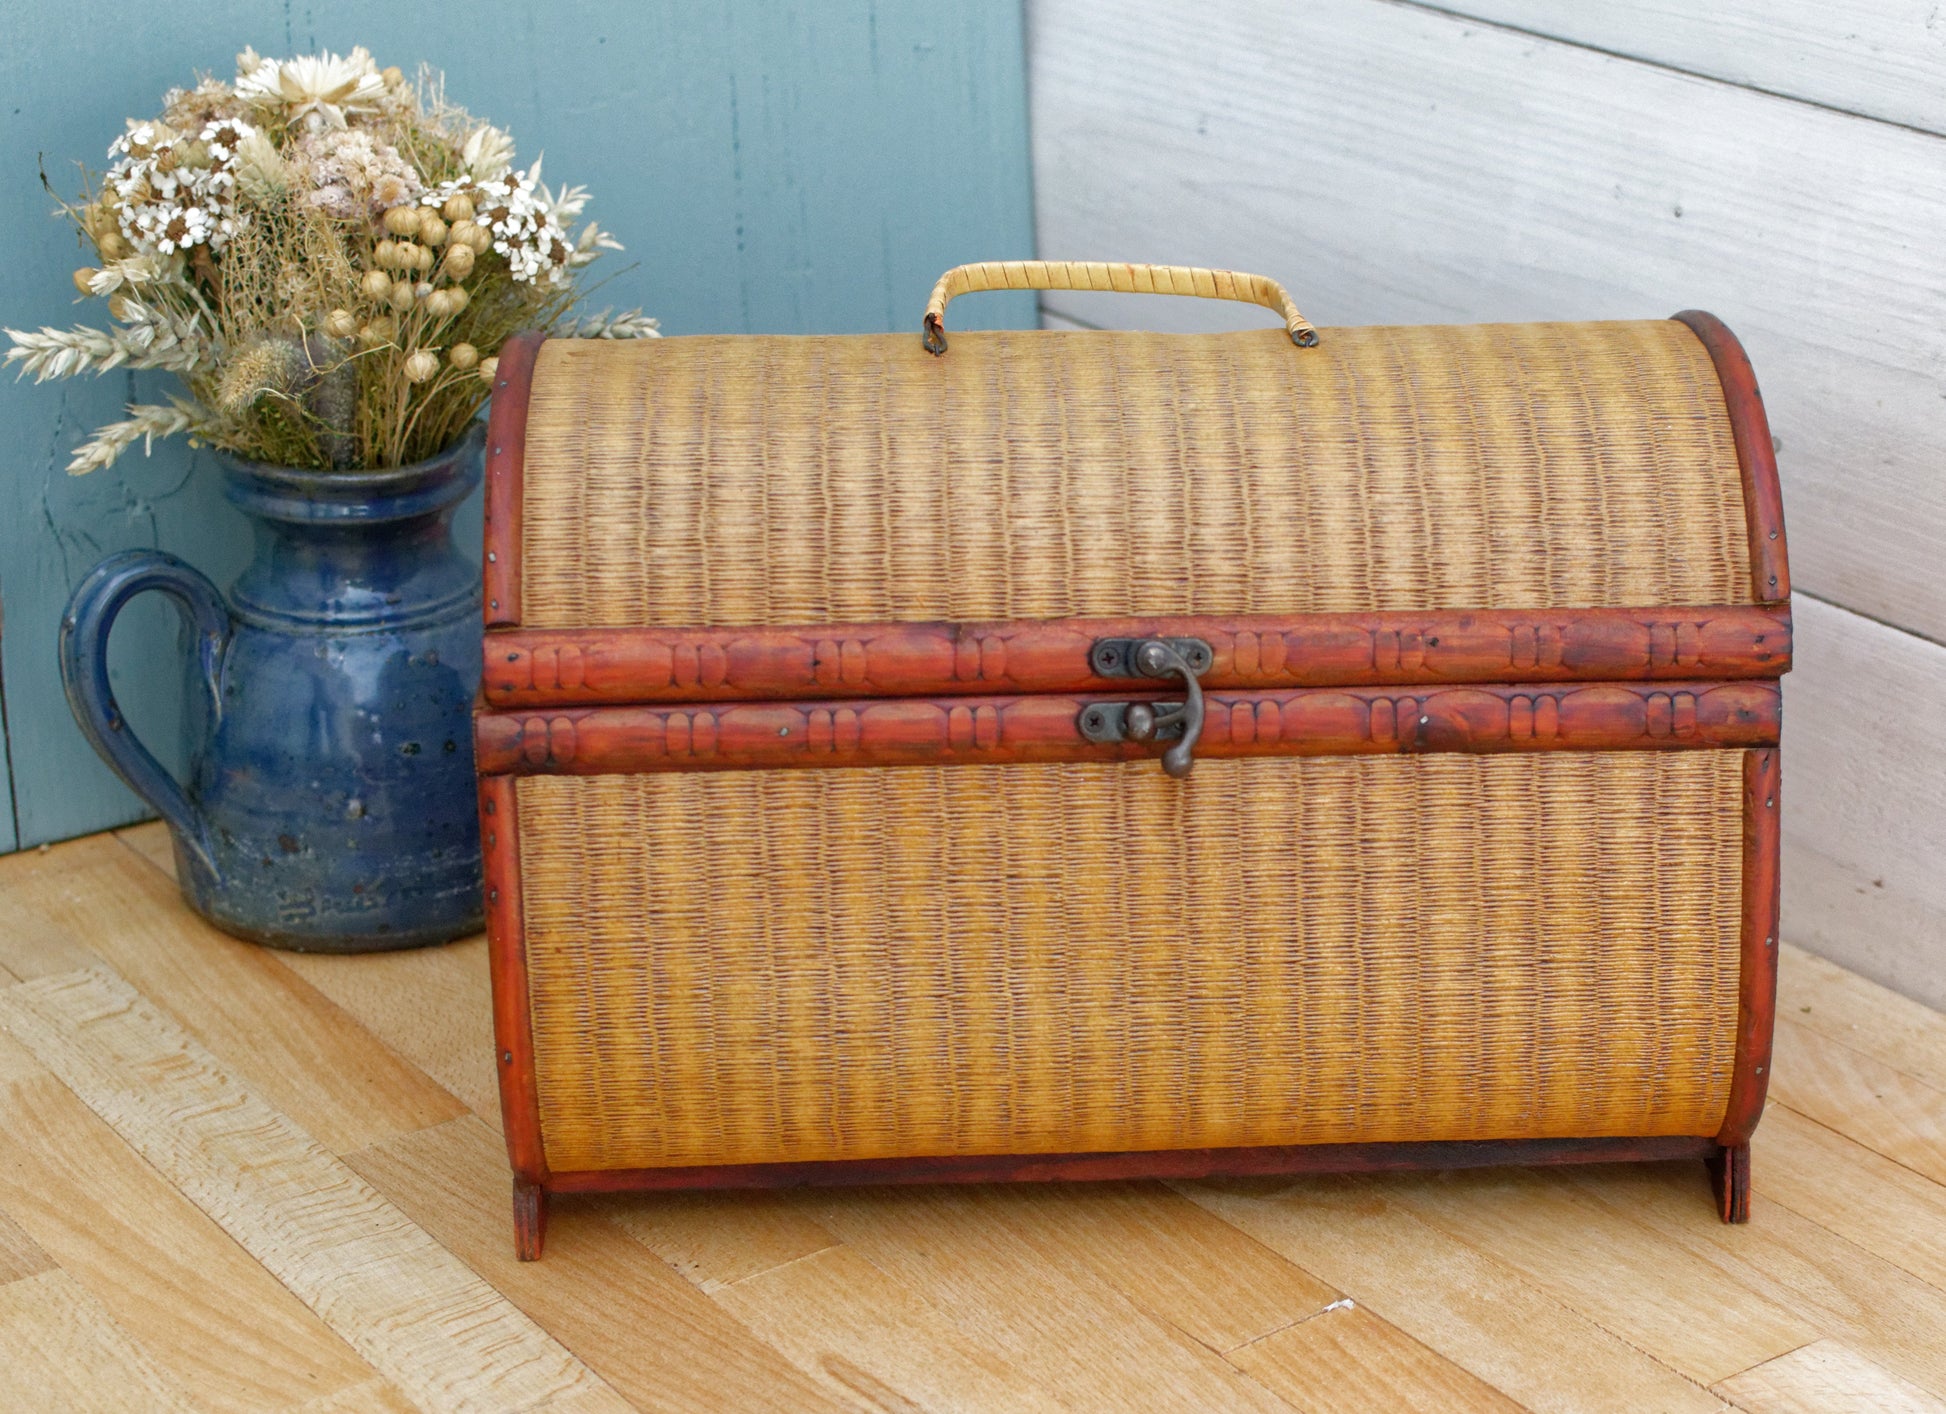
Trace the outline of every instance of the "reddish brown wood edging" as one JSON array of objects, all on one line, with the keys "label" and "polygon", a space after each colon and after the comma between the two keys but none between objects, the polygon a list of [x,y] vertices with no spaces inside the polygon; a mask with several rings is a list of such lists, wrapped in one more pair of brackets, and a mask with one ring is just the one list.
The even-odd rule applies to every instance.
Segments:
[{"label": "reddish brown wood edging", "polygon": [[1767,415],[1754,371],[1740,341],[1719,318],[1701,310],[1688,310],[1672,317],[1696,333],[1713,360],[1725,397],[1742,478],[1754,599],[1761,604],[1787,601],[1790,590],[1780,482]]},{"label": "reddish brown wood edging", "polygon": [[478,785],[495,1045],[505,1140],[517,1186],[540,1186],[549,1180],[541,1136],[525,949],[516,780],[505,776],[483,776]]},{"label": "reddish brown wood edging", "polygon": [[1744,854],[1742,878],[1741,965],[1738,1017],[1732,1085],[1718,1141],[1728,1148],[1747,1143],[1762,1113],[1768,1088],[1774,1027],[1780,891],[1779,865],[1781,796],[1780,751],[1774,748],[1747,752],[1744,765]]},{"label": "reddish brown wood edging", "polygon": [[1172,1179],[1326,1172],[1354,1172],[1709,1158],[1719,1148],[1713,1139],[1693,1136],[1360,1143],[1094,1153],[924,1157],[556,1173],[548,1180],[548,1190],[559,1193],[702,1188],[753,1188],[947,1182],[1092,1181],[1141,1178]]},{"label": "reddish brown wood edging", "polygon": [[546,334],[531,330],[514,335],[501,345],[495,375],[487,437],[483,582],[483,618],[489,628],[519,624],[521,612],[520,564],[522,539],[524,451],[531,387],[536,359]]},{"label": "reddish brown wood edging", "polygon": [[[716,704],[558,709],[544,713],[481,711],[475,718],[476,769],[485,774],[597,774],[686,770],[1131,760],[1160,753],[1156,744],[1099,745],[1082,738],[1077,719],[1090,702],[1169,697],[1165,686],[1152,684],[1150,693],[820,702]],[[1196,754],[1209,757],[1738,747],[1773,744],[1779,731],[1780,693],[1774,681],[1566,686],[1542,684],[1388,689],[1306,689],[1254,694],[1206,693],[1206,723]]]},{"label": "reddish brown wood edging", "polygon": [[1001,623],[885,623],[736,628],[513,630],[488,636],[483,691],[495,707],[725,700],[784,700],[838,694],[861,697],[954,695],[963,692],[1113,691],[1118,682],[1093,673],[1089,650],[1099,638],[1200,637],[1215,651],[1205,687],[1252,688],[1777,677],[1791,666],[1791,623],[1788,607],[1716,606],[1691,609],[1585,609],[1551,613],[1478,610],[1284,616],[1083,618]]}]

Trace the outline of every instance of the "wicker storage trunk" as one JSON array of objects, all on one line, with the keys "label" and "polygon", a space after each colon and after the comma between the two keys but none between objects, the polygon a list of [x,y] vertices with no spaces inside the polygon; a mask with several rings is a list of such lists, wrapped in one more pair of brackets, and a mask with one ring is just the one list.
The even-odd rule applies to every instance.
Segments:
[{"label": "wicker storage trunk", "polygon": [[[1747,1213],[1748,1143],[1766,1092],[1776,949],[1779,689],[1791,653],[1787,571],[1773,450],[1748,362],[1717,320],[1312,330],[1270,280],[1172,267],[966,266],[941,282],[921,336],[675,338],[632,343],[515,340],[499,361],[489,443],[486,673],[477,728],[500,1075],[521,1255],[537,1256],[550,1192],[919,1179],[1069,1178],[1691,1157],[1708,1159],[1725,1219]],[[1198,336],[1059,331],[944,335],[946,300],[996,285],[1115,287],[1252,300],[1280,312],[1285,328]]]}]

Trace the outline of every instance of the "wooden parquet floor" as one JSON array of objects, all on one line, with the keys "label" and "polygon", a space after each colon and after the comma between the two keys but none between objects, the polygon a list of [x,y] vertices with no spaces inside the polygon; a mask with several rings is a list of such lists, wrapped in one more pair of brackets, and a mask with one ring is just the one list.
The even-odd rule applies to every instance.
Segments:
[{"label": "wooden parquet floor", "polygon": [[999,1411],[1946,1410],[1946,1018],[1796,949],[1785,960],[1772,1102],[1754,1143],[1754,1220],[1735,1229],[1716,1222],[1700,1164],[1158,1185],[823,1191],[557,1200],[543,1262],[513,1260],[482,942],[366,959],[287,956],[233,941],[202,925],[176,898],[158,825],[0,859],[0,1410],[995,1410]]}]

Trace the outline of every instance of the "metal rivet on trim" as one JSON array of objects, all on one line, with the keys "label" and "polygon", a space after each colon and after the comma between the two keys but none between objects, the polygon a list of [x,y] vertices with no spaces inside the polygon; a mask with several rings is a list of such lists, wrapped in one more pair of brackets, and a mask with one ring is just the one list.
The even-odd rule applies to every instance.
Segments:
[{"label": "metal rivet on trim", "polygon": [[1766,948],[1775,946],[1775,940],[1774,936],[1765,938],[1765,944]]},{"label": "metal rivet on trim", "polygon": [[1765,1067],[1761,1066],[1756,1066],[1754,1074],[1760,1075],[1764,1073]]},{"label": "metal rivet on trim", "polygon": [[486,558],[489,563],[493,563],[497,562],[497,555],[493,552],[489,551],[486,556]]},{"label": "metal rivet on trim", "polygon": [[497,888],[488,889],[488,897],[490,902],[497,902],[498,896]]},{"label": "metal rivet on trim", "polygon": [[496,610],[499,608],[499,603],[496,599],[490,602],[490,607]]},{"label": "metal rivet on trim", "polygon": [[510,1051],[503,1051],[502,1058],[502,1063],[511,1065],[513,1059]]},{"label": "metal rivet on trim", "polygon": [[1774,808],[1774,798],[1767,798],[1765,804],[1767,808]]},{"label": "metal rivet on trim", "polygon": [[1768,538],[1773,541],[1777,539],[1779,532],[1775,530],[1771,530],[1768,535]]}]

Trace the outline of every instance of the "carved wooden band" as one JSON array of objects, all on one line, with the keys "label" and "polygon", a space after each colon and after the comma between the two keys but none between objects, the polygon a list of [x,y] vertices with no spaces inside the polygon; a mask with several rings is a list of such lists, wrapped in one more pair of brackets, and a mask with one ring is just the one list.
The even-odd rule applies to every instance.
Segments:
[{"label": "carved wooden band", "polygon": [[1200,678],[1206,687],[1235,689],[1415,684],[1771,678],[1789,669],[1792,625],[1787,607],[1724,606],[1685,610],[1647,609],[1574,610],[1555,613],[1472,611],[1284,616],[1107,618],[972,624],[849,624],[775,628],[510,630],[488,636],[483,689],[492,707],[600,703],[951,695],[963,692],[1114,691],[1090,666],[1090,646],[1103,638],[1196,637],[1214,648],[1214,663]]},{"label": "carved wooden band", "polygon": [[[1130,760],[1156,754],[1153,744],[1087,742],[1076,723],[1083,708],[1105,694],[1044,696],[576,708],[537,712],[483,711],[475,719],[476,765],[483,774],[574,774],[725,769]],[[1199,756],[1229,756],[1714,748],[1771,745],[1778,739],[1780,694],[1775,683],[1753,681],[1571,686],[1543,684],[1391,689],[1303,689],[1251,694],[1209,693]]]},{"label": "carved wooden band", "polygon": [[1251,303],[1271,310],[1281,317],[1292,341],[1305,348],[1318,343],[1317,329],[1300,313],[1283,285],[1268,277],[1240,272],[1193,267],[1097,262],[1008,261],[961,265],[946,272],[934,287],[924,316],[925,346],[936,354],[945,352],[943,317],[947,302],[963,293],[1004,290],[1044,290],[1107,291],[1191,296]]}]

